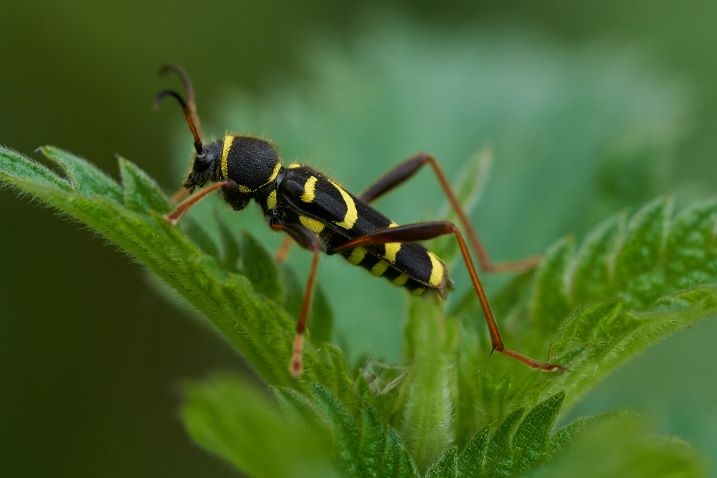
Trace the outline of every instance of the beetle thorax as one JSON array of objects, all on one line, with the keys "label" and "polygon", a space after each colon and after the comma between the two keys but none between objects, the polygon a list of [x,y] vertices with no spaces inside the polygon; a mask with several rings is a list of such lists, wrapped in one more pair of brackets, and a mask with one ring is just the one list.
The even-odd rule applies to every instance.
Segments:
[{"label": "beetle thorax", "polygon": [[277,151],[272,144],[264,140],[253,137],[226,135],[222,143],[222,151],[220,159],[220,172],[222,178],[234,181],[242,192],[251,193],[263,186],[275,180],[278,174],[281,164]]}]

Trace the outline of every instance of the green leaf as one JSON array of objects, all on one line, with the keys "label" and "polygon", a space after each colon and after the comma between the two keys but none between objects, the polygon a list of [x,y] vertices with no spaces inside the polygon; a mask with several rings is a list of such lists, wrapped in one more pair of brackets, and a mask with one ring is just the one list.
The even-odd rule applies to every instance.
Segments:
[{"label": "green leaf", "polygon": [[232,272],[239,272],[239,261],[241,257],[241,249],[237,238],[232,231],[224,221],[217,220],[218,229],[223,253],[221,260],[221,262],[224,268]]},{"label": "green leaf", "polygon": [[564,397],[564,393],[559,393],[538,405],[525,416],[518,428],[513,438],[513,471],[517,474],[521,474],[539,464],[545,457],[545,453],[550,435],[561,407]]},{"label": "green leaf", "polygon": [[389,428],[387,436],[387,444],[383,458],[383,476],[393,476],[403,478],[414,478],[420,476],[418,472],[417,467],[412,458],[406,449],[404,444],[398,432],[394,428]]},{"label": "green leaf", "polygon": [[197,222],[191,217],[184,217],[180,226],[179,226],[184,232],[201,251],[219,263],[225,262],[224,261],[221,256],[219,248],[209,233]]},{"label": "green leaf", "polygon": [[279,278],[279,273],[272,257],[260,243],[252,236],[246,232],[241,234],[241,252],[242,250],[240,272],[250,280],[256,291],[261,293],[276,302],[280,302],[284,296],[282,284]]},{"label": "green leaf", "polygon": [[491,437],[489,441],[486,453],[486,459],[484,467],[485,476],[490,478],[497,477],[507,477],[512,475],[513,459],[511,445],[511,438],[515,429],[524,413],[522,408],[511,413],[499,427]]},{"label": "green leaf", "polygon": [[454,432],[454,418],[451,410],[456,388],[455,375],[449,371],[456,352],[458,333],[456,321],[447,321],[441,316],[439,308],[435,304],[425,303],[411,307],[407,329],[409,349],[409,360],[412,364],[406,383],[407,398],[403,410],[402,432],[406,439],[413,455],[419,458],[418,469],[426,469],[453,440]]},{"label": "green leaf", "polygon": [[339,348],[331,344],[323,343],[317,351],[317,356],[321,362],[322,369],[321,380],[321,384],[334,394],[338,399],[352,410],[356,411],[359,398],[355,385],[353,375],[349,372],[346,364],[344,355]]},{"label": "green leaf", "polygon": [[[569,368],[563,374],[532,374],[515,390],[509,375],[497,380],[487,373],[474,375],[477,353],[460,352],[458,344],[472,343],[475,351],[477,328],[471,325],[459,333],[458,321],[445,319],[439,306],[426,301],[412,303],[406,334],[407,356],[411,366],[396,395],[372,395],[367,387],[356,388],[340,351],[329,344],[317,350],[307,341],[305,374],[301,381],[290,377],[287,364],[294,320],[265,294],[283,303],[289,294],[278,293],[280,276],[267,252],[253,239],[245,235],[242,246],[243,268],[253,275],[253,282],[219,266],[220,253],[205,253],[177,229],[169,226],[155,207],[167,208],[152,180],[124,159],[120,165],[123,187],[82,160],[54,149],[47,149],[60,166],[72,170],[74,186],[18,153],[0,149],[0,179],[86,223],[140,260],[206,316],[212,326],[219,330],[276,389],[284,414],[261,398],[245,398],[250,405],[237,412],[230,409],[239,395],[252,395],[240,385],[211,384],[190,399],[185,417],[191,433],[199,443],[245,470],[264,470],[273,465],[243,452],[247,435],[240,428],[254,416],[265,422],[286,424],[286,415],[304,431],[331,437],[336,461],[306,460],[308,468],[341,469],[350,476],[382,476],[388,471],[397,476],[416,476],[420,469],[432,476],[459,476],[479,470],[483,477],[522,474],[560,458],[590,421],[550,434],[564,396],[569,400],[593,385],[615,367],[656,340],[707,315],[717,313],[717,260],[715,235],[717,201],[702,202],[685,210],[671,222],[671,202],[662,199],[647,205],[622,227],[619,218],[600,225],[576,254],[565,240],[552,248],[528,288],[532,313],[560,322],[549,312],[562,309],[567,316],[552,349],[555,360]],[[680,444],[661,442],[677,459],[691,460],[691,451],[679,452]],[[590,287],[584,275],[604,278],[604,287]],[[481,424],[493,422],[509,413],[491,435]],[[271,426],[259,442],[275,440]],[[224,243],[233,239],[225,230]],[[466,403],[456,407],[456,396]],[[258,295],[253,283],[265,293]],[[531,409],[525,414],[520,404]]]},{"label": "green leaf", "polygon": [[608,420],[616,419],[629,418],[631,415],[621,412],[612,412],[598,416],[581,417],[555,431],[549,442],[547,450],[547,455],[548,459],[554,458],[570,446],[584,433]]},{"label": "green leaf", "polygon": [[278,402],[284,413],[296,417],[313,426],[322,433],[329,433],[329,424],[326,420],[324,415],[315,402],[309,396],[305,395],[290,387],[274,387],[273,389]]},{"label": "green leaf", "polygon": [[612,273],[612,258],[618,245],[618,240],[622,234],[621,228],[624,221],[624,215],[618,215],[602,223],[587,235],[580,249],[579,255],[576,259],[573,268],[569,273],[568,281],[571,285],[569,300],[573,303],[587,303],[607,293]]},{"label": "green leaf", "polygon": [[672,220],[672,200],[659,199],[649,203],[631,217],[624,227],[622,214],[604,223],[590,234],[577,254],[565,253],[548,257],[535,274],[539,285],[547,274],[554,277],[553,282],[567,284],[567,290],[542,286],[534,292],[534,301],[559,304],[554,307],[566,310],[557,339],[550,346],[551,360],[566,367],[568,372],[551,375],[532,375],[521,385],[522,404],[529,405],[561,390],[566,391],[567,402],[571,403],[619,366],[655,342],[704,318],[717,316],[717,200],[712,200],[692,205]]},{"label": "green leaf", "polygon": [[[658,199],[647,204],[630,218],[620,214],[595,228],[576,252],[570,240],[560,240],[548,250],[541,265],[532,276],[532,287],[524,281],[531,275],[519,276],[493,304],[507,346],[537,358],[563,365],[568,370],[557,374],[536,374],[525,371],[526,380],[500,393],[501,372],[521,373],[520,367],[500,359],[492,360],[488,373],[478,381],[474,371],[485,366],[487,344],[480,352],[480,343],[487,343],[486,333],[479,328],[476,317],[482,314],[475,299],[470,292],[450,310],[461,318],[463,332],[461,349],[456,360],[461,364],[458,373],[460,402],[457,423],[468,424],[468,431],[479,428],[482,419],[502,420],[506,414],[521,407],[530,407],[560,391],[565,391],[567,404],[571,404],[616,368],[655,342],[704,318],[717,316],[717,261],[715,231],[717,220],[717,201],[711,200],[693,205],[672,220],[670,199]],[[465,406],[478,400],[483,403],[478,407]],[[458,437],[466,436],[466,431],[459,431]]]},{"label": "green leaf", "polygon": [[458,456],[457,449],[454,445],[443,452],[435,463],[431,466],[426,474],[426,478],[451,478],[459,476],[458,473]]},{"label": "green leaf", "polygon": [[479,476],[482,472],[486,457],[486,453],[490,437],[489,428],[483,428],[474,434],[459,456],[458,461],[458,476],[467,477]]},{"label": "green leaf", "polygon": [[385,428],[378,417],[376,409],[370,406],[366,406],[361,409],[361,424],[358,453],[361,458],[361,465],[360,476],[365,477],[378,477],[382,476],[384,450],[387,448]]},{"label": "green leaf", "polygon": [[358,477],[361,471],[359,450],[361,433],[350,409],[326,388],[318,384],[313,384],[313,394],[321,411],[327,418],[330,425],[335,445],[338,450],[338,459],[343,469],[347,471],[348,475]]},{"label": "green leaf", "polygon": [[324,459],[328,452],[328,445],[321,435],[300,422],[285,416],[266,394],[260,392],[237,378],[226,376],[216,376],[209,381],[188,384],[185,388],[186,398],[181,415],[186,428],[194,440],[205,448],[252,476],[293,477],[339,476],[338,472]]},{"label": "green leaf", "polygon": [[669,219],[672,207],[672,201],[664,200],[656,200],[645,206],[629,220],[626,232],[618,249],[613,268],[613,287],[619,291],[617,295],[632,308],[638,308],[648,306],[664,291],[664,270],[665,244]]},{"label": "green leaf", "polygon": [[543,264],[536,273],[533,289],[533,296],[530,310],[532,322],[536,328],[544,333],[549,330],[553,330],[563,319],[570,309],[567,296],[566,274],[568,263],[574,252],[573,242],[569,240],[563,240],[554,245],[546,252]]},{"label": "green leaf", "polygon": [[118,184],[104,173],[96,168],[87,168],[87,162],[83,159],[61,150],[52,146],[45,146],[38,149],[42,154],[58,166],[62,171],[71,187],[79,193],[84,195],[97,194],[102,196],[106,196],[116,201],[121,202],[124,200],[124,196]]},{"label": "green leaf", "polygon": [[155,181],[135,165],[122,157],[118,157],[120,173],[123,188],[124,198],[124,204],[131,210],[139,212],[147,212],[152,210],[160,212],[164,211],[169,212],[172,206]]},{"label": "green leaf", "polygon": [[[580,419],[554,432],[553,429],[565,395],[558,393],[536,406],[525,414],[522,409],[514,411],[502,422],[492,434],[486,427],[475,434],[460,454],[456,456],[455,447],[447,448],[430,470],[442,469],[444,474],[437,474],[434,476],[489,476],[523,476],[537,469],[550,469],[560,457],[559,452],[564,452],[570,444],[610,419],[621,419],[625,414],[616,414]],[[614,441],[619,441],[621,437],[613,437]]]},{"label": "green leaf", "polygon": [[72,188],[67,179],[61,177],[47,167],[37,162],[27,162],[16,159],[23,158],[22,154],[7,147],[0,145],[0,155],[3,159],[2,164],[2,178],[13,178],[13,182],[18,186],[26,184],[37,184],[49,188],[54,188],[67,191],[71,190]]},{"label": "green leaf", "polygon": [[656,436],[647,432],[644,424],[637,420],[614,416],[594,423],[588,428],[583,428],[575,438],[575,442],[565,450],[563,455],[528,476],[557,478],[581,476],[585,478],[615,476],[626,476],[638,478],[648,478],[664,476],[686,478],[707,476],[705,464],[695,451],[676,438]]},{"label": "green leaf", "polygon": [[[222,269],[217,261],[219,254],[211,239],[190,220],[186,221],[194,239],[203,243],[202,250],[179,230],[166,223],[161,215],[167,210],[168,200],[160,197],[155,183],[135,166],[122,159],[120,167],[124,187],[82,159],[52,147],[46,147],[41,150],[68,175],[67,180],[34,161],[6,148],[0,148],[0,181],[32,195],[48,205],[87,225],[130,254],[183,296],[189,304],[202,312],[210,325],[221,333],[270,384],[304,388],[303,383],[294,379],[289,372],[288,365],[295,320],[273,302],[256,293],[252,284],[244,277]],[[308,377],[328,372],[309,341],[306,346],[305,357]],[[263,267],[274,270],[274,266],[265,262]],[[332,376],[339,373],[331,369]]]},{"label": "green leaf", "polygon": [[681,212],[675,219],[669,231],[665,254],[665,282],[676,289],[683,289],[688,288],[695,284],[714,282],[714,278],[717,274],[717,212],[717,199],[701,202]]},{"label": "green leaf", "polygon": [[364,405],[361,410],[360,420],[361,424],[358,453],[359,459],[359,470],[357,477],[374,477],[379,478],[385,476],[417,477],[418,473],[416,467],[405,446],[394,428],[388,427],[382,423],[377,411],[372,405]]}]

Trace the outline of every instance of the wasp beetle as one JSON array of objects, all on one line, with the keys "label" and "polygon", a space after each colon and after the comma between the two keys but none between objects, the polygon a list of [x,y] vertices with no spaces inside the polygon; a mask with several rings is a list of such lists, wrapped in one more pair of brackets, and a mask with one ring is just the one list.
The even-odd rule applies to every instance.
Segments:
[{"label": "wasp beetle", "polygon": [[[368,269],[374,276],[382,276],[416,296],[432,294],[444,298],[452,285],[445,264],[433,253],[418,243],[443,235],[454,235],[482,309],[490,334],[493,349],[535,369],[546,371],[561,370],[561,365],[540,362],[518,352],[506,348],[472,260],[463,232],[453,222],[437,221],[398,225],[370,206],[371,202],[408,180],[424,165],[430,165],[453,208],[483,271],[518,270],[533,266],[536,258],[509,263],[493,264],[459,204],[442,170],[435,159],[427,154],[418,154],[404,161],[376,181],[360,197],[352,194],[332,179],[306,165],[295,163],[284,165],[274,145],[267,141],[251,136],[229,135],[207,144],[203,143],[192,84],[186,72],[178,66],[169,64],[162,67],[159,74],[172,72],[181,79],[186,97],[175,90],[162,90],[155,96],[155,104],[169,96],[179,103],[194,140],[193,166],[183,185],[183,191],[191,194],[164,217],[174,225],[186,211],[211,192],[218,190],[226,202],[236,210],[243,210],[252,199],[261,207],[269,225],[273,230],[285,232],[299,245],[313,254],[294,340],[289,370],[295,375],[301,374],[303,341],[320,254],[341,254],[349,263]],[[285,244],[280,251],[280,257],[287,251]]]}]

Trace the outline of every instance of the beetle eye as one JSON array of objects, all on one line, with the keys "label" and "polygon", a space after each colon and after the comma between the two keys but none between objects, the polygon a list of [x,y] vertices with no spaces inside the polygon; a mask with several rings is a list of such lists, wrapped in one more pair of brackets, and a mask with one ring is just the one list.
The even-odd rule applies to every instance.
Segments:
[{"label": "beetle eye", "polygon": [[196,169],[204,170],[212,164],[213,160],[213,156],[204,152],[200,154],[195,155],[195,161],[194,161]]}]

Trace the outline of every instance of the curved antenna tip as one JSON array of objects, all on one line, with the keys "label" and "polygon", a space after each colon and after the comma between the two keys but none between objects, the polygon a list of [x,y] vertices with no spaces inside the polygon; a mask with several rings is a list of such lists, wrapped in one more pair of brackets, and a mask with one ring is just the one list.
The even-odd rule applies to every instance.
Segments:
[{"label": "curved antenna tip", "polygon": [[188,103],[194,103],[194,92],[192,83],[187,72],[183,68],[176,64],[172,63],[166,63],[161,65],[158,71],[160,77],[162,77],[169,73],[174,73],[180,80],[187,96]]},{"label": "curved antenna tip", "polygon": [[188,78],[188,75],[184,69],[178,65],[174,63],[169,62],[161,65],[158,71],[159,76],[163,76],[170,72],[173,72],[179,76]]},{"label": "curved antenna tip", "polygon": [[187,107],[187,103],[180,93],[174,90],[169,89],[160,91],[156,94],[153,100],[153,108],[158,109],[163,99],[167,97],[171,97],[177,100],[184,111]]},{"label": "curved antenna tip", "polygon": [[194,139],[194,144],[197,154],[203,153],[203,147],[201,139],[202,135],[200,127],[199,118],[197,114],[193,87],[190,79],[186,71],[177,65],[172,63],[166,63],[160,67],[159,71],[160,77],[170,72],[175,73],[179,78],[183,86],[186,96],[186,100],[181,94],[174,90],[169,89],[160,91],[154,98],[154,106],[156,109],[163,98],[170,96],[177,100],[183,111],[187,123]]}]

